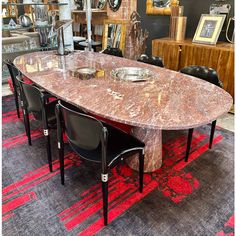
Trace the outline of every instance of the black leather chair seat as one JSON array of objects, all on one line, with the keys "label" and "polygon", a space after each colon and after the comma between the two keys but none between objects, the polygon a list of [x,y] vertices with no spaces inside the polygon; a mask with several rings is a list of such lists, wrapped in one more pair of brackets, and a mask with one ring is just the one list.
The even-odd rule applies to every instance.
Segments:
[{"label": "black leather chair seat", "polygon": [[[134,137],[132,137],[126,133],[103,122],[103,124],[108,130],[108,141],[107,150],[108,166],[110,167],[120,158],[118,157],[123,157],[123,154],[132,152],[133,151],[135,146],[140,148],[145,146],[145,144],[139,140]],[[82,158],[99,163],[101,163],[101,143],[96,149],[92,150],[87,150],[80,148],[72,143],[71,141],[70,143],[74,151],[79,154]],[[123,152],[120,151],[123,150]]]}]

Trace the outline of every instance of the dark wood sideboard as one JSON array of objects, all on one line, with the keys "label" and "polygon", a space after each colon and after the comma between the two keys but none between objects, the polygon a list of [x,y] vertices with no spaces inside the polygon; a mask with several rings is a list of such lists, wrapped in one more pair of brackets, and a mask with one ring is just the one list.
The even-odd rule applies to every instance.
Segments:
[{"label": "dark wood sideboard", "polygon": [[175,41],[168,38],[162,38],[158,39],[152,40],[152,56],[159,56],[163,58],[164,64],[166,68],[178,71],[182,68],[186,66],[193,65],[198,65],[207,66],[212,68],[216,70],[218,74],[221,81],[223,82],[225,90],[230,93],[234,99],[234,49],[233,45],[225,42],[218,42],[217,45],[207,45],[192,43],[192,39],[187,39],[183,41]]}]

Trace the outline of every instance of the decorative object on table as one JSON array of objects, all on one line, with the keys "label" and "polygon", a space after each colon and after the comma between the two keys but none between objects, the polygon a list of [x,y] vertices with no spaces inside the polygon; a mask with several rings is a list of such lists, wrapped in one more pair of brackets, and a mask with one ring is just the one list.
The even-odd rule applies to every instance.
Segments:
[{"label": "decorative object on table", "polygon": [[227,25],[226,32],[226,38],[228,42],[233,43],[234,43],[235,33],[235,17],[231,18],[230,18]]},{"label": "decorative object on table", "polygon": [[148,79],[153,76],[153,74],[150,70],[142,68],[136,67],[120,67],[122,68],[118,68],[111,71],[111,75],[119,79],[127,81],[136,82],[143,82],[147,80]]},{"label": "decorative object on table", "polygon": [[52,25],[48,35],[48,37],[50,40],[50,45],[53,47],[57,45],[57,42],[56,37],[53,36],[55,36],[54,29],[56,25],[56,18],[58,18],[57,15],[57,11],[53,11],[49,12],[51,13],[51,23]]},{"label": "decorative object on table", "polygon": [[186,27],[187,17],[183,16],[184,10],[184,8],[185,7],[177,5],[179,6],[172,6],[170,7],[171,9],[170,26],[169,31],[169,37],[174,40],[179,41],[184,40],[185,38]]},{"label": "decorative object on table", "polygon": [[48,41],[49,28],[36,28],[36,30],[39,34],[40,44],[40,46],[45,47],[47,46],[49,42]]},{"label": "decorative object on table", "polygon": [[130,26],[129,39],[132,46],[132,49],[129,56],[129,59],[132,59],[137,60],[141,55],[145,53],[146,47],[146,43],[149,33],[145,28],[144,31],[141,27],[141,19],[139,14],[135,11],[131,14],[130,20],[131,28]]},{"label": "decorative object on table", "polygon": [[99,0],[96,7],[97,8],[101,10],[103,10],[105,8],[107,1],[108,0]]},{"label": "decorative object on table", "polygon": [[184,6],[182,6],[176,5],[178,6],[170,6],[171,13],[171,17],[174,17],[183,16],[184,12]]},{"label": "decorative object on table", "polygon": [[123,56],[124,54],[125,47],[126,31],[126,27],[127,21],[125,20],[111,20],[107,19],[105,20],[104,21],[103,30],[103,34],[102,49],[105,49],[109,47],[118,48],[122,50]]},{"label": "decorative object on table", "polygon": [[115,12],[118,11],[119,7],[120,8],[122,1],[123,0],[108,0],[109,6],[111,10]]},{"label": "decorative object on table", "polygon": [[171,11],[170,7],[173,6],[177,6],[179,5],[179,1],[177,0],[146,0],[146,14],[149,15],[170,15],[171,13]]},{"label": "decorative object on table", "polygon": [[79,68],[75,70],[71,70],[70,73],[73,77],[77,77],[82,80],[87,80],[95,77],[96,76],[96,72],[97,72],[95,68],[87,67],[81,67],[83,68]]},{"label": "decorative object on table", "polygon": [[24,27],[28,27],[32,25],[32,22],[29,16],[25,15],[21,15],[20,17],[19,15],[19,21],[21,26]]},{"label": "decorative object on table", "polygon": [[223,15],[216,15],[202,14],[195,33],[193,40],[194,43],[211,44],[216,44],[223,25],[224,21],[226,17],[223,13]]},{"label": "decorative object on table", "polygon": [[177,41],[181,41],[185,39],[186,28],[187,18],[188,17],[182,16],[178,16],[174,17],[171,17],[170,22],[170,28],[169,37]]},{"label": "decorative object on table", "polygon": [[39,33],[40,37],[40,45],[43,46],[43,47],[48,45],[48,37],[49,29],[45,27],[48,26],[49,22],[48,10],[46,5],[35,5],[34,8],[35,17],[35,21],[34,23],[36,27],[37,25],[36,31]]},{"label": "decorative object on table", "polygon": [[13,19],[10,19],[8,26],[9,26],[9,29],[13,29],[16,28],[17,25]]},{"label": "decorative object on table", "polygon": [[48,10],[46,5],[35,5],[34,11],[35,15],[35,25],[38,26],[47,26],[48,24],[49,17],[48,16]]},{"label": "decorative object on table", "polygon": [[57,34],[57,47],[58,45],[57,51],[57,55],[63,56],[68,54],[68,51],[65,51],[64,36],[64,29],[70,25],[73,21],[74,20],[59,20],[61,21],[56,21],[54,28],[52,29],[51,30],[49,37],[50,38],[55,37]]},{"label": "decorative object on table", "polygon": [[228,2],[227,4],[227,0],[215,0],[215,2],[210,5],[209,13],[212,15],[217,15],[224,14],[226,17],[226,19],[223,25],[222,30],[222,31],[226,31],[227,25],[227,23],[229,19],[229,15],[231,7],[231,6]]}]

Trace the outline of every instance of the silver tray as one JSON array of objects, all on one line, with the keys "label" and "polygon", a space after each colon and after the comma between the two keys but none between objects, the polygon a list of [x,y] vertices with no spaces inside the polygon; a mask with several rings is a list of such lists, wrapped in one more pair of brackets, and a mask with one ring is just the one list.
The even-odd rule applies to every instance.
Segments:
[{"label": "silver tray", "polygon": [[153,74],[150,70],[136,67],[120,67],[122,68],[118,68],[111,71],[111,75],[122,80],[124,80],[134,82],[140,82],[148,80],[149,78],[153,76]]}]

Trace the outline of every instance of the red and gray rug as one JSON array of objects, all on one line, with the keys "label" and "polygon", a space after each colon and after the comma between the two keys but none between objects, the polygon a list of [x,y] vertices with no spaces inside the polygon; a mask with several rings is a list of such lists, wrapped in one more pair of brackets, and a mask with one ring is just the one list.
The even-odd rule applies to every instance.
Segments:
[{"label": "red and gray rug", "polygon": [[3,98],[2,130],[3,138],[3,185],[2,196],[3,234],[7,236],[18,236],[91,235],[186,235],[207,235],[230,236],[234,235],[234,136],[232,132],[217,128],[215,135],[213,150],[208,150],[208,138],[210,127],[206,126],[195,130],[192,145],[191,154],[187,165],[182,159],[185,153],[186,145],[186,131],[173,131],[163,132],[163,151],[164,159],[162,168],[152,174],[145,174],[144,191],[141,195],[138,191],[137,173],[133,171],[124,163],[113,170],[110,176],[109,191],[109,225],[104,227],[103,223],[99,166],[82,160],[67,147],[65,160],[66,170],[65,186],[60,185],[59,167],[56,148],[56,133],[52,131],[53,166],[54,172],[50,173],[48,169],[44,139],[39,125],[31,116],[33,146],[28,146],[24,130],[23,122],[17,118],[12,95]]}]

